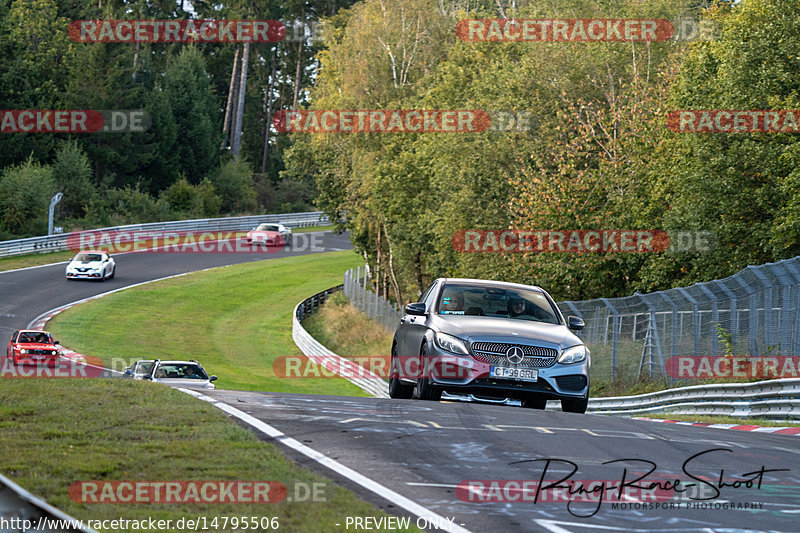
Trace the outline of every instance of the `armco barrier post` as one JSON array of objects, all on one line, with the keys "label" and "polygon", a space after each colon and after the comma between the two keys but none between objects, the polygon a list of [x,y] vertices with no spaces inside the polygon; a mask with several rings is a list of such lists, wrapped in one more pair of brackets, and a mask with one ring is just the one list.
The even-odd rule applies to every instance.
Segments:
[{"label": "armco barrier post", "polygon": [[617,371],[618,340],[619,332],[618,334],[617,324],[619,320],[619,314],[615,307],[610,302],[607,298],[601,298],[600,300],[606,305],[613,314],[612,335],[612,380],[616,379]]}]

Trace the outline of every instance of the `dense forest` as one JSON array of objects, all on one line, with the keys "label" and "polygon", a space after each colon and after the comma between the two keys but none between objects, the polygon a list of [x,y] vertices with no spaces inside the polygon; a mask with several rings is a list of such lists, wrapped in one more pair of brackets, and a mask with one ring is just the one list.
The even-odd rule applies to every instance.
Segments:
[{"label": "dense forest", "polygon": [[[268,117],[279,110],[303,107],[315,78],[316,58],[321,43],[316,26],[321,17],[335,14],[340,7],[352,4],[352,0],[286,1],[261,0],[234,2],[123,0],[0,0],[0,110],[144,110],[150,117],[150,127],[143,133],[0,133],[0,239],[47,233],[46,210],[53,192],[64,192],[56,220],[66,231],[129,222],[142,222],[180,218],[313,210],[316,187],[311,177],[294,181],[280,179],[285,149],[294,141],[286,135],[271,135]],[[249,19],[282,21],[286,35],[278,42],[248,42],[246,62],[244,43],[129,43],[75,42],[69,35],[70,22],[85,20]],[[232,124],[242,80],[244,84],[240,148],[235,150]]]},{"label": "dense forest", "polygon": [[[355,247],[372,265],[377,290],[395,300],[410,301],[436,276],[484,277],[540,284],[560,299],[581,299],[649,291],[727,276],[743,267],[800,255],[800,134],[796,131],[725,133],[680,133],[668,128],[668,114],[676,110],[800,110],[800,4],[795,0],[544,0],[391,0],[259,1],[227,3],[96,0],[0,0],[0,109],[146,109],[153,120],[146,133],[0,134],[0,239],[44,233],[48,200],[56,190],[65,194],[57,216],[67,230],[121,223],[186,217],[322,209],[349,231]],[[706,231],[714,236],[711,249],[644,253],[462,253],[453,247],[452,236],[461,229],[538,229]],[[296,133],[272,125],[280,111],[291,110],[486,110],[491,116],[525,116],[524,126],[462,133]],[[74,42],[66,33],[71,21],[89,19],[178,19],[182,18],[281,20],[287,36],[276,43],[119,44]],[[459,20],[494,19],[664,19],[676,29],[671,38],[653,42],[475,42],[458,37]],[[240,114],[235,96],[243,81],[245,89]],[[240,116],[241,142],[233,134]]]},{"label": "dense forest", "polygon": [[[317,83],[310,93],[312,109],[469,109],[529,111],[528,131],[488,131],[481,133],[411,133],[299,134],[286,155],[284,175],[295,180],[312,173],[317,181],[319,206],[344,220],[354,242],[371,260],[378,290],[402,301],[412,299],[432,277],[445,275],[512,280],[540,284],[560,299],[582,299],[645,292],[727,276],[748,265],[800,255],[800,135],[796,128],[766,133],[678,133],[668,127],[668,114],[676,110],[800,110],[800,3],[790,0],[743,0],[734,3],[673,0],[551,0],[543,2],[470,2],[468,14],[463,3],[422,0],[362,1],[328,20]],[[710,250],[653,253],[459,253],[450,240],[458,229],[661,229],[667,231],[709,231],[715,238]],[[454,31],[458,19],[498,18],[530,19],[667,19],[677,29],[672,38],[661,42],[475,42],[461,40]]]}]

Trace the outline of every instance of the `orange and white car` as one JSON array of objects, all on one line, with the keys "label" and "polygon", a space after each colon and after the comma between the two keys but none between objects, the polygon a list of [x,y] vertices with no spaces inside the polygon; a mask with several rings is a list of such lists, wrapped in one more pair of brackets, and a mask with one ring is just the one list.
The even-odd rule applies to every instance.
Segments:
[{"label": "orange and white car", "polygon": [[7,347],[7,356],[13,364],[32,365],[47,365],[54,366],[58,364],[61,352],[58,342],[53,340],[49,332],[41,330],[17,330],[12,336]]}]

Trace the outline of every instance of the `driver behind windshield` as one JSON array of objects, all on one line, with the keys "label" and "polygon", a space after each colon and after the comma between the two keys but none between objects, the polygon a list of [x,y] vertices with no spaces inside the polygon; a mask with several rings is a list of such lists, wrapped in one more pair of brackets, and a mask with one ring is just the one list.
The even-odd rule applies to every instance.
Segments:
[{"label": "driver behind windshield", "polygon": [[442,298],[440,309],[440,314],[463,314],[464,310],[464,294],[460,291],[446,291]]},{"label": "driver behind windshield", "polygon": [[519,298],[513,298],[509,298],[507,306],[508,314],[511,317],[516,317],[521,315],[525,313],[527,307],[526,303],[523,299]]}]

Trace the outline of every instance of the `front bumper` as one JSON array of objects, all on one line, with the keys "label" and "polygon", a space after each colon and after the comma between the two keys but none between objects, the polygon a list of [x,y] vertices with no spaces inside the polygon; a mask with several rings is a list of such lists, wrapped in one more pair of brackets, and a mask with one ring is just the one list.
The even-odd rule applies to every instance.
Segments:
[{"label": "front bumper", "polygon": [[74,272],[67,272],[65,276],[69,279],[99,279],[103,276],[101,272],[88,272],[84,273]]},{"label": "front bumper", "polygon": [[[428,348],[426,369],[423,375],[427,377],[436,385],[453,394],[472,394],[511,398],[524,398],[533,395],[542,398],[552,399],[588,397],[589,387],[589,359],[573,364],[562,364],[557,362],[548,367],[537,368],[538,374],[537,381],[523,381],[491,377],[489,373],[491,365],[468,355],[456,355],[445,351],[434,344]],[[503,366],[514,367],[509,364]]]},{"label": "front bumper", "polygon": [[43,365],[50,366],[58,366],[60,358],[58,355],[34,355],[24,354],[22,355],[18,355],[13,358],[17,365],[32,366],[39,366]]}]

